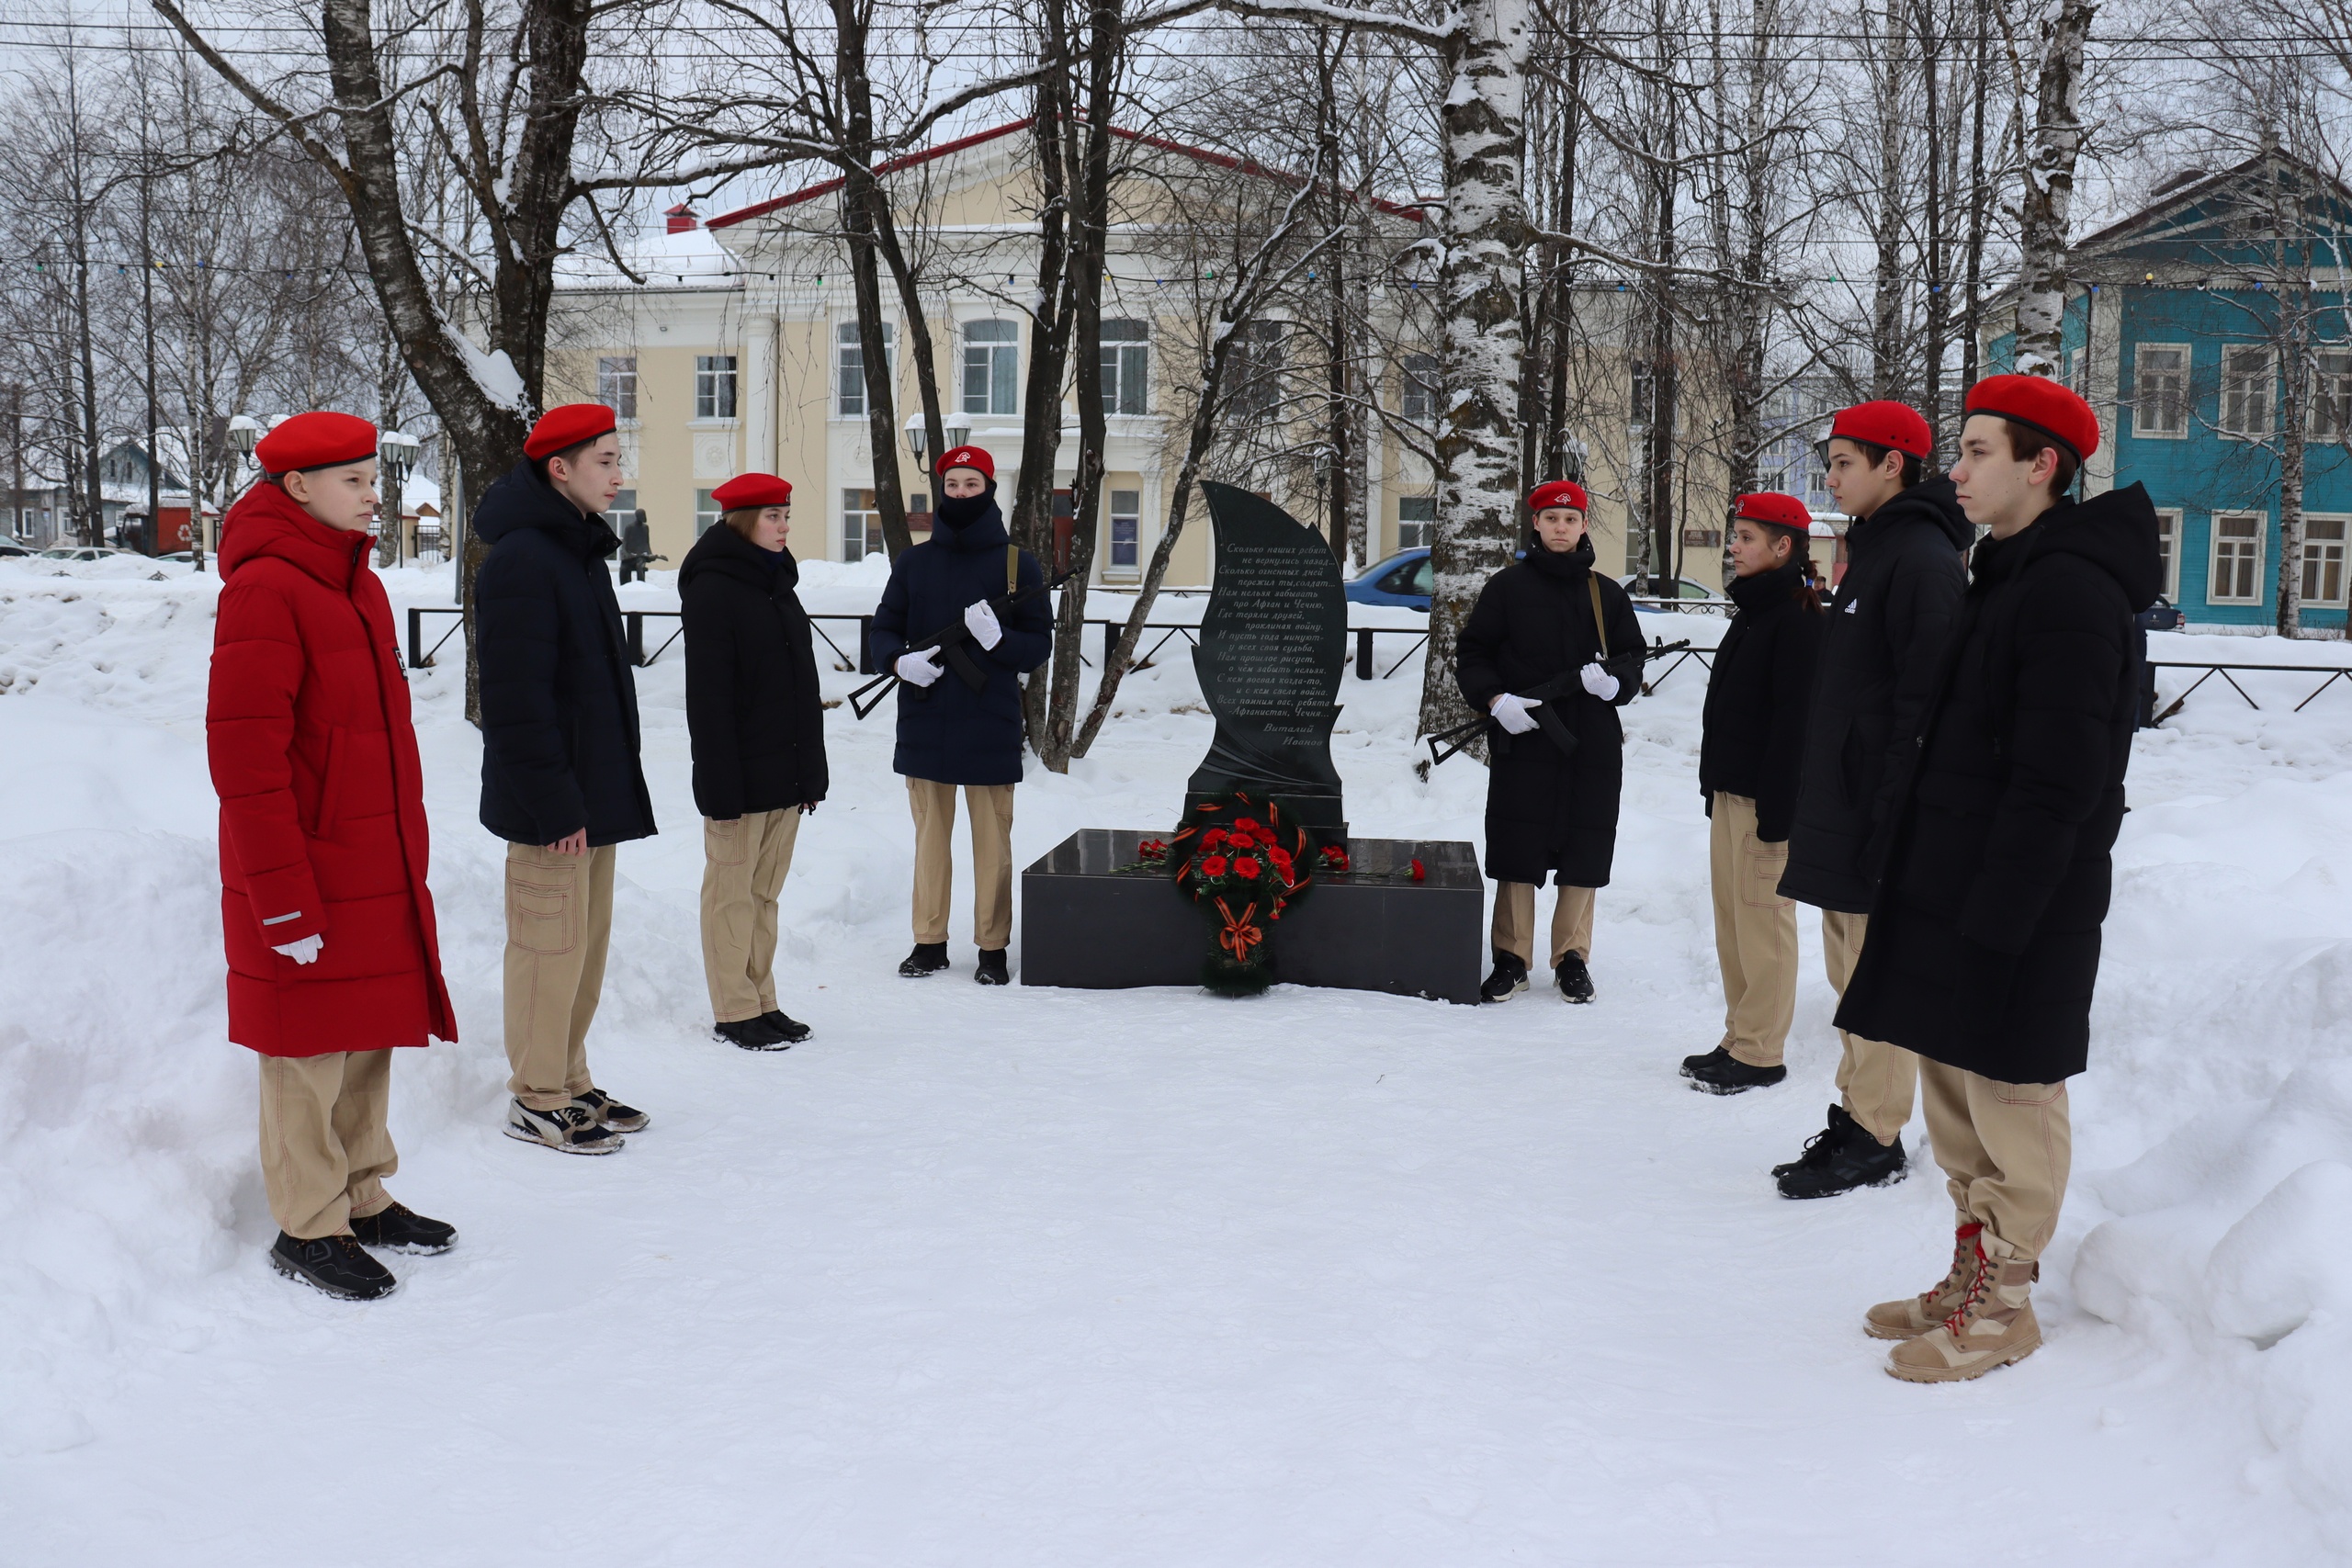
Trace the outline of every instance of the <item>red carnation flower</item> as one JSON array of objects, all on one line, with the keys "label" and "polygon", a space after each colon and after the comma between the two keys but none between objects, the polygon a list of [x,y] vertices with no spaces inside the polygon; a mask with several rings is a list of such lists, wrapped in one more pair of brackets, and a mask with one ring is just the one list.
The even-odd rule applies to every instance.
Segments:
[{"label": "red carnation flower", "polygon": [[1227,836],[1224,829],[1212,828],[1204,834],[1201,841],[1204,848],[1213,848],[1226,840]]},{"label": "red carnation flower", "polygon": [[1426,880],[1426,872],[1422,862],[1417,857],[1409,862],[1410,877],[1415,883]]},{"label": "red carnation flower", "polygon": [[1321,858],[1325,864],[1334,870],[1343,872],[1349,869],[1350,862],[1347,852],[1340,845],[1326,845],[1321,852]]},{"label": "red carnation flower", "polygon": [[1221,855],[1210,855],[1198,862],[1198,871],[1204,876],[1213,878],[1226,874],[1228,863],[1227,858]]},{"label": "red carnation flower", "polygon": [[1246,855],[1237,858],[1233,863],[1233,868],[1236,874],[1246,879],[1256,879],[1261,874],[1261,863],[1257,859]]},{"label": "red carnation flower", "polygon": [[1237,831],[1245,833],[1255,832],[1260,826],[1254,818],[1242,818],[1236,819],[1232,825]]}]

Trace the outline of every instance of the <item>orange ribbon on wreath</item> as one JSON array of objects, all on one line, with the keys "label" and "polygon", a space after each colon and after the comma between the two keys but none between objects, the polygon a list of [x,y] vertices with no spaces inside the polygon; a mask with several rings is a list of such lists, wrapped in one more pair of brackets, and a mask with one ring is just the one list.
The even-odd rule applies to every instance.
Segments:
[{"label": "orange ribbon on wreath", "polygon": [[1246,906],[1242,915],[1237,919],[1224,899],[1220,897],[1213,901],[1227,923],[1218,936],[1220,946],[1231,953],[1236,963],[1250,963],[1250,952],[1265,940],[1262,929],[1252,922],[1256,908],[1254,901]]}]

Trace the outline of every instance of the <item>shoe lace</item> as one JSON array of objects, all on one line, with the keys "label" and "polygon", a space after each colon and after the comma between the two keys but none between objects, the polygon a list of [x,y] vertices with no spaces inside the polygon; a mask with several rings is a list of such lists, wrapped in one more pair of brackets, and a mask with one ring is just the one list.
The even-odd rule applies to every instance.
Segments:
[{"label": "shoe lace", "polygon": [[1989,1282],[1992,1268],[1991,1262],[1983,1249],[1981,1240],[1974,1243],[1974,1267],[1967,1288],[1954,1309],[1943,1321],[1943,1325],[1955,1338],[1962,1333],[1963,1323],[1974,1306],[1983,1299]]},{"label": "shoe lace", "polygon": [[1976,1240],[1983,1228],[1981,1223],[1973,1223],[1957,1228],[1952,1264],[1942,1282],[1921,1293],[1919,1300],[1924,1307],[1966,1274],[1973,1257],[1980,1256],[1976,1248]]},{"label": "shoe lace", "polygon": [[1815,1168],[1826,1164],[1836,1152],[1837,1141],[1833,1136],[1834,1129],[1826,1127],[1807,1140],[1803,1148],[1798,1164],[1801,1168]]}]

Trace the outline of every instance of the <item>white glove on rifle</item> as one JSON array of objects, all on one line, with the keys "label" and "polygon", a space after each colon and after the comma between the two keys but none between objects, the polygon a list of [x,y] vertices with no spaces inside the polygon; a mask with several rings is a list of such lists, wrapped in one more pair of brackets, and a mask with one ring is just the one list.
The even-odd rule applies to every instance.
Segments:
[{"label": "white glove on rifle", "polygon": [[1580,671],[1581,683],[1588,693],[1605,702],[1612,701],[1620,690],[1620,683],[1616,677],[1609,672],[1601,663],[1596,660],[1589,663]]},{"label": "white glove on rifle", "polygon": [[315,961],[322,948],[323,942],[322,935],[313,935],[288,944],[276,946],[273,951],[288,957],[298,964],[306,965]]},{"label": "white glove on rifle", "polygon": [[964,621],[972,636],[983,649],[992,649],[1001,639],[1003,635],[1001,624],[988,602],[980,600],[967,607],[964,613]]},{"label": "white glove on rifle", "polygon": [[893,668],[901,680],[919,688],[925,688],[937,681],[944,672],[935,649],[925,649],[901,655]]},{"label": "white glove on rifle", "polygon": [[1538,726],[1529,710],[1543,705],[1543,699],[1527,699],[1507,693],[1494,700],[1489,712],[1509,734],[1522,735],[1533,731]]}]

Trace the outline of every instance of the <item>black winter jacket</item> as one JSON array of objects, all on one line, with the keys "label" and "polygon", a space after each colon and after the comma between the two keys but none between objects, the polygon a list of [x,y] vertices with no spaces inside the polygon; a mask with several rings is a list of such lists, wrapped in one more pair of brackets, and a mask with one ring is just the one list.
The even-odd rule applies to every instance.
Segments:
[{"label": "black winter jacket", "polygon": [[823,800],[829,788],[821,701],[809,621],[797,596],[797,565],[787,551],[776,561],[729,526],[710,527],[684,558],[679,580],[685,655],[685,694],[695,807],[706,818],[723,820]]},{"label": "black winter jacket", "polygon": [[605,564],[618,542],[601,516],[585,515],[546,484],[526,462],[490,487],[477,508],[472,526],[491,545],[475,581],[476,651],[480,677],[483,751],[481,820],[490,831],[513,842],[548,845],[585,827],[592,847],[650,836],[657,829],[639,760],[640,736],[633,671],[628,660],[612,575]]},{"label": "black winter jacket", "polygon": [[1848,566],[1829,606],[1806,731],[1803,775],[1781,894],[1824,908],[1860,915],[1870,910],[1898,793],[1916,757],[1918,728],[1966,583],[1965,551],[1974,537],[1950,480],[1937,478],[1900,493],[1847,532]]},{"label": "black winter jacket", "polygon": [[[950,667],[927,689],[900,685],[894,771],[905,776],[958,784],[1017,784],[1022,775],[1023,716],[1020,677],[1042,664],[1051,652],[1051,609],[1046,596],[1039,593],[1000,620],[1003,637],[991,650],[967,641],[965,649],[987,674],[987,685],[976,693]],[[960,622],[968,604],[1005,596],[1007,536],[992,479],[983,497],[940,499],[930,542],[917,545],[898,558],[872,621],[871,648],[876,668],[888,671],[912,643]],[[1044,581],[1039,563],[1025,551],[1018,554],[1018,586],[1028,587]]]},{"label": "black winter jacket", "polygon": [[[1622,784],[1623,731],[1616,710],[1637,696],[1645,666],[1643,635],[1629,598],[1619,584],[1592,570],[1594,556],[1589,536],[1573,551],[1555,554],[1531,539],[1526,557],[1489,579],[1459,637],[1455,678],[1466,703],[1481,713],[1504,692],[1522,694],[1566,671],[1570,688],[1546,700],[1578,743],[1568,757],[1542,731],[1510,737],[1497,722],[1488,723],[1489,769],[1486,821],[1486,874],[1499,881],[1599,887],[1610,882]],[[1592,696],[1575,682],[1576,671],[1600,656],[1589,582],[1600,585],[1610,670],[1620,688],[1609,703]]]},{"label": "black winter jacket", "polygon": [[1736,581],[1729,592],[1738,609],[1714,656],[1703,711],[1698,785],[1710,815],[1716,792],[1751,798],[1757,804],[1757,839],[1767,843],[1786,840],[1796,807],[1803,743],[1824,618],[1816,605],[1797,597],[1804,581],[1802,565],[1793,560],[1781,568]]},{"label": "black winter jacket", "polygon": [[1836,1016],[1839,1029],[1907,1047],[1942,1064],[2015,1084],[2052,1083],[2083,1071],[2111,874],[2110,852],[2126,808],[2123,783],[2136,721],[2132,616],[2161,586],[2155,513],[2138,484],[2075,504],[2062,504],[2006,541],[1988,538],[1975,548],[1973,580],[1923,728],[1919,761],[1899,799],[1892,848],[1858,966]]}]

